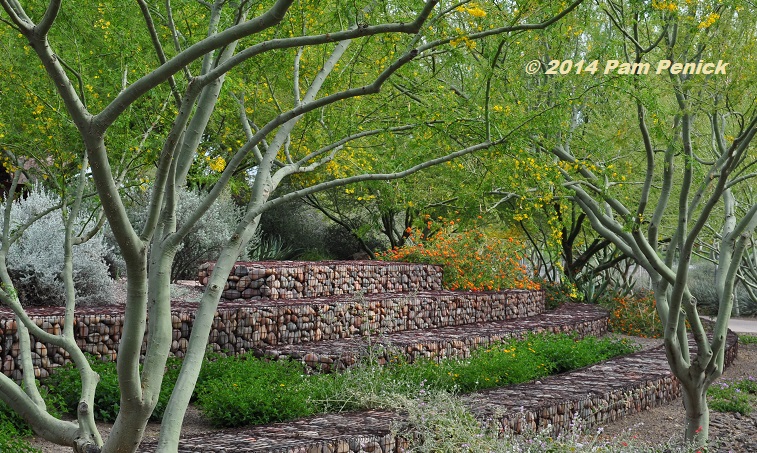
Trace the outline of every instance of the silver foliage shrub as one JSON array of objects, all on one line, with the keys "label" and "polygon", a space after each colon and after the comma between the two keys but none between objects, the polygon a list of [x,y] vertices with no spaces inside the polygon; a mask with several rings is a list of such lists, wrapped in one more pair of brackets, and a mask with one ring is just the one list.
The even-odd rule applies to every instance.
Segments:
[{"label": "silver foliage shrub", "polygon": [[[231,236],[240,217],[240,211],[235,205],[229,194],[223,194],[210,208],[185,238],[176,254],[171,270],[172,281],[183,279],[188,279],[192,280],[196,278],[199,264],[205,261],[216,260],[226,240]],[[177,209],[177,229],[181,227],[198,208],[205,195],[199,192],[181,189],[179,193]],[[140,229],[147,219],[147,212],[148,192],[140,192],[134,194],[132,198],[135,202],[129,209],[129,216]]]},{"label": "silver foliage shrub", "polygon": [[[65,294],[62,276],[64,257],[64,223],[59,209],[49,213],[31,225],[23,234],[21,238],[10,247],[7,259],[7,264],[22,305],[63,305],[65,301]],[[74,283],[78,304],[87,305],[110,302],[112,298],[112,284],[105,259],[108,249],[102,234],[98,233],[90,241],[73,247]],[[11,218],[11,232],[16,229],[35,215],[59,203],[58,197],[39,187],[34,187],[27,196],[13,202]],[[76,221],[76,233],[86,226],[87,217],[80,216]]]},{"label": "silver foliage shrub", "polygon": [[[700,309],[704,313],[710,315],[716,315],[718,310],[719,302],[716,289],[715,278],[716,264],[705,261],[694,264],[689,272],[689,288],[691,293],[696,299]],[[748,293],[741,282],[737,280],[734,290],[734,309],[731,316],[750,315],[756,311],[754,302],[749,297]]]}]

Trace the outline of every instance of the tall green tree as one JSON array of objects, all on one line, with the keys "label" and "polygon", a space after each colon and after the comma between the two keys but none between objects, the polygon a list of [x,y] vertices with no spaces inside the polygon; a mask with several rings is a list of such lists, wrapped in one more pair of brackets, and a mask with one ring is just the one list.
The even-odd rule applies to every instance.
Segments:
[{"label": "tall green tree", "polygon": [[[197,378],[225,277],[255,231],[262,213],[291,199],[361,181],[398,179],[428,167],[505,142],[519,124],[477,135],[467,133],[469,122],[444,109],[446,88],[428,89],[391,86],[436,63],[455,45],[471,48],[510,33],[550,26],[573,11],[582,0],[564,5],[531,5],[513,21],[510,5],[435,1],[350,4],[312,0],[169,2],[158,4],[138,0],[135,5],[1,0],[4,38],[24,76],[57,115],[66,134],[66,148],[53,132],[44,154],[71,165],[64,184],[69,188],[64,214],[73,219],[92,183],[126,265],[127,299],[117,366],[121,397],[119,414],[106,440],[99,434],[92,415],[97,379],[72,337],[75,300],[70,262],[71,248],[87,238],[69,224],[64,245],[68,259],[63,273],[68,287],[65,326],[59,336],[39,329],[19,304],[3,258],[20,231],[9,229],[10,208],[6,208],[0,259],[0,300],[14,311],[18,320],[24,374],[23,387],[0,375],[0,398],[23,416],[41,436],[80,452],[134,452],[158,398],[171,343],[170,266],[180,242],[236,177],[250,183],[244,215],[225,245],[201,301],[179,378],[164,415],[158,451],[176,451],[184,415]],[[68,351],[83,377],[76,422],[57,419],[49,413],[33,382],[29,334]],[[131,154],[152,165],[152,192],[143,227],[137,230],[126,214],[120,163]],[[203,182],[210,192],[179,229],[176,225],[177,190],[193,182],[191,175],[211,174],[215,177]],[[395,111],[376,109],[370,98],[389,102],[407,93],[425,100],[425,110],[409,123]],[[387,146],[351,155],[348,148],[379,136]],[[2,88],[20,100],[32,91],[27,84],[10,82]],[[433,147],[424,147],[424,133],[444,128]],[[150,50],[155,57],[133,67],[129,57]],[[125,57],[117,69],[103,63],[114,50]],[[302,188],[289,192],[274,192],[292,179]],[[147,347],[140,367],[141,346],[146,336]],[[145,136],[150,140],[152,153],[142,144]],[[16,158],[23,154],[23,146],[14,146]],[[207,165],[208,173],[196,172],[199,165]],[[21,169],[15,167],[15,182],[20,179]],[[52,166],[51,176],[63,174]],[[34,55],[38,64],[25,63]]]},{"label": "tall green tree", "polygon": [[[745,25],[754,19],[754,10],[738,2],[611,2],[599,2],[594,8],[605,15],[607,22],[587,34],[577,50],[586,61],[602,60],[592,82],[597,87],[584,95],[562,97],[565,112],[559,134],[543,134],[534,140],[536,148],[559,159],[559,166],[574,201],[581,206],[597,233],[614,244],[623,253],[634,258],[651,276],[657,311],[664,326],[665,348],[672,372],[681,382],[686,416],[684,437],[702,447],[707,442],[709,421],[706,393],[708,388],[723,372],[727,327],[733,304],[733,291],[743,254],[757,223],[757,204],[737,206],[742,188],[753,183],[755,159],[752,145],[757,128],[757,110],[754,103],[754,28]],[[715,281],[719,302],[717,320],[709,336],[698,313],[697,302],[689,290],[689,271],[697,242],[709,239],[710,230],[718,231],[721,239]],[[699,64],[728,62],[726,74],[707,74],[696,70]],[[551,76],[558,84],[568,81],[577,87],[586,86],[576,73]],[[610,57],[625,65],[628,73],[606,69]],[[622,164],[636,166],[638,179],[617,168]],[[649,73],[632,70],[649,64]],[[689,335],[693,338],[696,350],[690,348]]]}]

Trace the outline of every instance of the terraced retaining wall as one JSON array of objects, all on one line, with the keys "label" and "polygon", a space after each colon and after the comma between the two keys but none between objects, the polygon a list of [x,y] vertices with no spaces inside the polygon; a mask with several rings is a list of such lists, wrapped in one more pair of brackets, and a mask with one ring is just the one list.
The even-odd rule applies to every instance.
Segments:
[{"label": "terraced retaining wall", "polygon": [[[544,311],[544,298],[542,292],[515,290],[497,293],[457,292],[424,292],[413,294],[373,294],[360,297],[344,296],[337,298],[311,298],[299,301],[261,301],[252,305],[242,301],[224,303],[214,324],[215,333],[211,333],[210,344],[223,350],[222,345],[234,345],[229,350],[234,352],[267,345],[294,344],[420,329],[467,324],[487,320],[500,320],[513,319],[535,315]],[[181,318],[181,322],[190,322],[191,313],[185,313]]]},{"label": "terraced retaining wall", "polygon": [[[471,323],[483,320],[505,320],[531,316],[544,312],[544,296],[542,291],[515,290],[503,292],[423,292],[415,294],[373,294],[360,297],[348,296],[290,301],[249,301],[221,302],[214,320],[209,339],[212,350],[240,353],[271,345],[304,343],[321,340],[345,338],[426,328],[451,326]],[[123,308],[118,306],[79,308],[75,322],[75,338],[81,348],[99,358],[114,359],[117,353],[123,322]],[[20,379],[16,322],[8,309],[0,309],[0,352],[3,373],[16,379]],[[172,312],[173,338],[171,352],[181,358],[186,350],[193,323],[197,303],[174,303]],[[69,355],[58,347],[33,340],[35,373],[39,377],[46,377],[53,368],[67,362]],[[63,325],[63,309],[58,307],[28,309],[29,314],[38,326],[49,332],[59,333]]]},{"label": "terraced retaining wall", "polygon": [[[279,261],[275,262],[239,262],[232,268],[221,298],[226,300],[247,299],[296,299],[310,297],[323,297],[359,293],[408,292],[442,290],[442,266],[435,265],[373,261],[322,261],[318,262],[298,261]],[[215,265],[213,261],[200,266],[198,280],[201,285],[206,285]]]},{"label": "terraced retaining wall", "polygon": [[457,325],[419,332],[396,334],[390,337],[374,336],[367,338],[352,338],[329,343],[329,348],[323,348],[317,343],[286,344],[265,348],[255,353],[275,360],[284,357],[299,360],[314,370],[325,371],[342,370],[358,363],[359,359],[369,354],[377,363],[382,364],[401,358],[411,362],[420,358],[437,359],[450,357],[467,358],[474,349],[512,338],[521,339],[529,333],[548,332],[553,333],[570,332],[581,338],[589,336],[599,337],[607,333],[608,321],[607,311],[599,306],[584,304],[565,304],[555,311],[540,315],[465,326]]},{"label": "terraced retaining wall", "polygon": [[[662,346],[639,353],[617,358],[571,372],[547,377],[539,381],[463,395],[463,402],[473,413],[484,428],[491,429],[493,433],[508,434],[528,429],[555,433],[568,431],[574,423],[586,428],[672,401],[680,395],[680,383],[672,377]],[[253,451],[263,453],[298,452],[385,453],[407,451],[410,447],[409,440],[415,437],[413,424],[403,415],[384,410],[324,414],[290,421],[208,433],[181,439],[178,450],[183,453],[218,451]],[[726,366],[736,358],[738,347],[737,336],[729,331],[725,358]],[[145,442],[139,448],[142,453],[154,452],[157,442]]]},{"label": "terraced retaining wall", "polygon": [[[677,400],[682,394],[681,382],[670,371],[663,345],[655,349],[609,360],[561,375],[550,376],[534,383],[527,383],[471,394],[467,398],[466,402],[480,420],[487,420],[490,427],[500,432],[550,431],[554,434],[570,430],[571,424],[580,422],[584,429],[600,425]],[[728,367],[736,358],[738,351],[738,336],[729,330],[723,366]],[[692,354],[696,352],[696,347],[690,338]]]}]

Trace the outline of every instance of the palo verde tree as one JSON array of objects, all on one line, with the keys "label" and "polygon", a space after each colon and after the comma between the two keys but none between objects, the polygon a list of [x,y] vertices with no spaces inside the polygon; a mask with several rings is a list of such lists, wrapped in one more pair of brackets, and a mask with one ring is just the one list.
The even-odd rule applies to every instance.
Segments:
[{"label": "palo verde tree", "polygon": [[[597,233],[613,243],[621,252],[637,261],[651,275],[657,311],[664,326],[665,349],[672,372],[681,382],[686,416],[684,437],[700,446],[708,440],[709,414],[706,397],[707,389],[723,372],[727,327],[733,303],[733,291],[741,260],[757,222],[757,204],[739,205],[741,187],[753,181],[755,163],[753,141],[757,128],[754,85],[754,29],[744,26],[753,19],[753,11],[736,2],[610,2],[597,3],[596,7],[612,26],[605,23],[586,36],[578,54],[588,63],[599,59],[593,91],[581,92],[587,81],[574,73],[565,75],[577,88],[563,99],[566,108],[559,137],[545,134],[534,140],[538,149],[556,157],[573,200],[581,206]],[[711,333],[707,333],[698,313],[697,302],[689,290],[689,270],[698,241],[707,240],[708,228],[719,231],[720,247],[714,284],[719,298],[718,316]],[[712,63],[711,70],[719,61],[729,63],[726,74],[706,74],[695,69],[701,64]],[[637,180],[617,168],[624,162],[644,171]],[[611,57],[625,64],[625,73],[614,70],[604,72]],[[661,61],[681,64],[681,70],[658,70]]]},{"label": "palo verde tree", "polygon": [[[10,228],[12,203],[7,203],[0,256],[0,300],[17,314],[24,376],[22,387],[0,375],[0,398],[25,418],[39,435],[80,452],[135,452],[158,397],[171,344],[170,265],[183,238],[236,177],[250,182],[245,210],[233,234],[228,237],[200,303],[180,375],[164,415],[158,451],[176,451],[183,418],[201,366],[214,313],[228,272],[256,229],[261,215],[272,207],[318,191],[362,181],[398,179],[428,167],[506,142],[519,125],[475,134],[464,126],[469,122],[449,117],[434,91],[419,90],[427,108],[441,113],[437,116],[425,113],[409,124],[385,113],[397,110],[389,91],[405,89],[387,84],[434,65],[455,44],[471,48],[512,32],[548,27],[573,11],[582,0],[566,5],[529,4],[525,11],[513,5],[437,1],[351,4],[305,0],[178,2],[155,3],[138,0],[135,5],[86,2],[0,0],[5,41],[15,51],[8,54],[26,62],[35,55],[38,63],[25,66],[43,108],[53,111],[62,129],[74,132],[72,140],[44,142],[52,157],[64,152],[79,176],[65,178],[69,196],[63,199],[63,216],[75,218],[92,184],[124,260],[128,282],[125,315],[117,361],[121,410],[106,440],[102,438],[93,420],[93,404],[97,380],[72,336],[76,294],[71,284],[70,251],[92,233],[75,231],[69,220],[64,245],[68,261],[63,273],[68,288],[65,325],[60,335],[41,330],[26,314],[13,290],[2,255],[24,227]],[[83,379],[76,421],[59,420],[49,413],[34,384],[29,335],[68,350]],[[139,230],[129,221],[122,192],[123,159],[141,150],[152,167],[151,193],[144,224]],[[176,226],[177,191],[188,184],[197,165],[209,165],[216,174],[204,199],[181,227]],[[374,137],[382,137],[388,148],[364,148],[360,157],[351,155],[347,148]],[[123,56],[117,68],[100,66],[113,55],[99,47],[106,44]],[[150,50],[153,64],[129,65],[129,56]],[[424,132],[431,130],[444,139],[424,148]],[[290,192],[273,192],[296,177],[300,188]],[[19,99],[24,97],[25,84],[4,83],[3,91],[22,90]],[[91,38],[83,40],[75,35],[77,28],[86,26]],[[388,103],[386,109],[377,109],[371,99]],[[375,158],[375,166],[360,165],[367,158]],[[153,152],[131,145],[149,143]],[[15,147],[14,157],[22,156],[24,147]],[[146,338],[146,350],[140,364],[141,346]],[[331,177],[308,177],[326,171]],[[134,17],[141,18],[141,27],[134,26]],[[16,183],[21,171],[16,160]]]}]

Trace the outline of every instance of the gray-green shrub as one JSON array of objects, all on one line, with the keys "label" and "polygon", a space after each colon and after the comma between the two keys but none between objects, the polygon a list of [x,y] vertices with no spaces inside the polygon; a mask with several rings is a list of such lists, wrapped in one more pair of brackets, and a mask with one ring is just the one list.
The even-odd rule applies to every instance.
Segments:
[{"label": "gray-green shrub", "polygon": [[[694,264],[690,270],[689,287],[691,293],[696,299],[701,311],[706,314],[713,315],[717,314],[719,304],[715,287],[715,264],[707,261]],[[743,284],[737,281],[734,290],[734,315],[751,315],[757,312],[757,304],[749,298],[748,292],[744,289]]]},{"label": "gray-green shrub", "polygon": [[328,241],[326,231],[328,224],[321,213],[299,200],[294,200],[275,207],[265,212],[260,221],[263,237],[278,237],[286,244],[299,252],[304,258],[313,257],[320,259],[329,259],[334,258],[325,251],[325,245]]},{"label": "gray-green shrub", "polygon": [[[65,295],[62,277],[64,254],[63,246],[65,230],[64,223],[60,210],[55,210],[33,223],[10,248],[7,259],[7,264],[22,305],[61,305],[65,303]],[[109,249],[99,232],[90,240],[73,248],[74,283],[78,304],[83,305],[110,302],[112,282],[105,259]],[[35,187],[26,196],[13,202],[11,217],[11,230],[15,229],[33,217],[58,204],[60,198],[40,187]],[[92,225],[83,214],[76,219],[76,233]]]},{"label": "gray-green shrub", "polygon": [[[211,207],[183,240],[172,264],[171,271],[172,281],[187,279],[192,280],[196,278],[199,264],[204,261],[216,259],[225,242],[232,234],[239,218],[240,212],[229,194],[224,193]],[[177,210],[177,228],[181,228],[187,221],[190,215],[197,210],[205,196],[204,193],[181,189],[179,193]],[[145,207],[149,200],[147,196],[149,192],[136,191],[132,196],[133,203],[129,208],[129,216],[138,228],[145,224],[147,214]],[[113,259],[118,262],[118,257]]]}]

